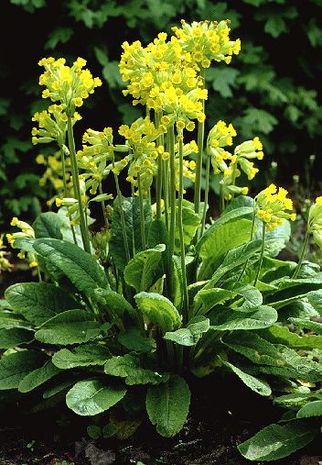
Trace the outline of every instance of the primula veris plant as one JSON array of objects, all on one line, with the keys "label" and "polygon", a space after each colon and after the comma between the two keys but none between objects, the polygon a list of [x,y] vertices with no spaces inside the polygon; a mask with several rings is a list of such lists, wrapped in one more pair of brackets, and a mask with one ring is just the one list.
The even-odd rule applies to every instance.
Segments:
[{"label": "primula veris plant", "polygon": [[[127,86],[123,94],[132,97],[134,105],[145,105],[146,116],[119,128],[118,133],[108,126],[100,130],[87,129],[78,148],[74,139],[74,126],[81,117],[77,111],[100,83],[89,71],[80,57],[69,68],[64,59],[45,58],[39,62],[46,69],[40,78],[44,98],[53,101],[46,111],[34,115],[33,144],[56,142],[58,149],[48,163],[40,153],[38,161],[47,165],[46,176],[57,183],[56,212],[42,213],[31,226],[14,217],[12,224],[20,229],[7,238],[13,247],[21,250],[38,270],[39,282],[19,283],[8,288],[1,304],[0,348],[4,351],[0,363],[0,389],[16,389],[23,394],[35,389],[46,401],[57,402],[64,396],[68,407],[78,415],[92,416],[106,412],[104,435],[124,438],[133,433],[146,416],[161,435],[168,437],[178,434],[187,420],[191,394],[186,379],[188,374],[203,377],[215,371],[232,372],[249,388],[262,396],[270,396],[290,410],[280,425],[271,425],[240,446],[241,453],[251,460],[274,460],[285,456],[311,441],[318,432],[317,424],[308,417],[320,416],[322,368],[321,363],[322,336],[321,323],[322,275],[317,265],[304,261],[304,251],[298,264],[276,258],[290,238],[290,224],[295,218],[292,202],[285,189],[271,184],[253,199],[247,196],[248,186],[238,184],[242,173],[250,182],[257,173],[264,154],[262,143],[256,135],[232,149],[237,132],[232,124],[219,120],[205,136],[205,76],[209,67],[221,61],[228,65],[240,48],[240,41],[230,39],[229,21],[191,23],[182,22],[171,37],[163,33],[145,47],[139,41],[124,44],[119,70]],[[221,217],[207,221],[208,200],[211,166],[220,179]],[[319,197],[310,210],[308,230],[319,246],[321,203]],[[98,232],[91,214],[92,201],[100,204],[104,227]],[[124,172],[133,195],[125,197],[118,177]],[[187,181],[194,186],[193,203],[186,193]],[[205,171],[205,191],[201,191],[201,175]],[[262,442],[272,445],[261,449]]]}]

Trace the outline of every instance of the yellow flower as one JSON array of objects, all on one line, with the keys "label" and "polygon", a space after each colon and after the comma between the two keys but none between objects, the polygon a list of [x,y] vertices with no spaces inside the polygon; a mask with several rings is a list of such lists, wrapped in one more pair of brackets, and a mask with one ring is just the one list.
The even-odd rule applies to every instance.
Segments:
[{"label": "yellow flower", "polygon": [[39,84],[47,87],[42,94],[43,98],[49,98],[54,102],[59,102],[62,106],[63,111],[69,115],[73,115],[75,108],[83,105],[83,100],[93,93],[95,88],[102,85],[101,79],[92,76],[91,72],[87,69],[83,69],[86,64],[86,60],[78,57],[71,67],[67,66],[65,59],[60,58],[57,60],[51,57],[39,60],[39,65],[46,69],[39,79]]},{"label": "yellow flower", "polygon": [[308,232],[312,234],[315,243],[322,249],[322,196],[316,197],[316,199],[314,204],[310,207],[308,221]]},{"label": "yellow flower", "polygon": [[286,218],[292,221],[296,220],[296,215],[293,211],[293,204],[291,199],[287,197],[288,191],[283,188],[277,188],[273,183],[257,195],[255,199],[256,203],[256,213],[258,218],[266,224],[268,230],[271,231],[283,223]]},{"label": "yellow flower", "polygon": [[209,21],[193,22],[189,25],[185,20],[181,20],[181,27],[174,27],[172,28],[176,35],[183,50],[191,55],[192,62],[196,63],[198,67],[205,68],[209,68],[212,61],[224,61],[228,64],[231,60],[233,54],[237,55],[239,53],[241,44],[239,38],[235,41],[230,40],[229,35],[230,29],[228,20],[224,20],[219,22],[215,21]]}]

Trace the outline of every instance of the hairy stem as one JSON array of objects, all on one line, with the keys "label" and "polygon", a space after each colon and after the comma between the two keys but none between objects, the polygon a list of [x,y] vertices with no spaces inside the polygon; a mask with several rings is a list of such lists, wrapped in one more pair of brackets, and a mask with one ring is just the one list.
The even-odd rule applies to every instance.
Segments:
[{"label": "hairy stem", "polygon": [[184,235],[183,224],[183,189],[184,191],[183,182],[183,132],[181,129],[178,134],[179,158],[179,184],[178,207],[178,223],[180,242],[180,248],[181,270],[182,276],[183,298],[183,324],[187,323],[188,317],[189,299],[188,295],[187,278],[186,270],[185,253]]},{"label": "hairy stem", "polygon": [[91,252],[90,247],[90,241],[87,227],[86,226],[84,208],[82,203],[80,187],[79,178],[79,173],[76,155],[74,136],[73,133],[72,120],[70,116],[68,116],[67,126],[68,142],[69,149],[71,161],[72,179],[73,183],[74,195],[78,203],[78,207],[80,219],[80,226],[84,250],[89,253]]},{"label": "hairy stem", "polygon": [[142,189],[141,182],[141,176],[139,172],[138,175],[138,185],[139,197],[140,217],[140,226],[142,242],[142,246],[145,251],[146,248],[146,238],[145,227],[144,208],[144,202]]},{"label": "hairy stem", "polygon": [[[203,152],[204,142],[205,122],[198,122],[198,128],[197,139],[198,151],[196,163],[196,178],[195,182],[194,201],[195,213],[199,213],[200,209],[201,189],[201,182],[202,166]],[[203,81],[203,88],[205,85],[205,72],[204,68],[201,68],[200,75]],[[203,113],[205,109],[205,101],[202,99]]]},{"label": "hairy stem", "polygon": [[254,286],[256,286],[260,273],[262,267],[264,255],[265,241],[266,226],[264,222],[263,224],[262,235],[262,242],[261,247],[260,258],[258,267],[256,275],[254,282]]},{"label": "hairy stem", "polygon": [[200,237],[202,237],[205,227],[207,210],[208,210],[209,190],[210,170],[210,156],[207,156],[206,165],[206,182],[205,187],[204,202],[202,220],[202,224],[200,233]]},{"label": "hairy stem", "polygon": [[297,278],[303,262],[307,248],[309,237],[309,232],[307,229],[305,236],[299,259],[298,263],[292,276],[293,279]]}]

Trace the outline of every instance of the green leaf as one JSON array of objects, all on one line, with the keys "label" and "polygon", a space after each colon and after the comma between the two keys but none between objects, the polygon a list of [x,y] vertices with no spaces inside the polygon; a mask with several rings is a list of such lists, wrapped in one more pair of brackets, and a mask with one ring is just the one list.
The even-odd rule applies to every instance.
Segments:
[{"label": "green leaf", "polygon": [[270,15],[266,22],[264,27],[264,31],[268,33],[273,37],[275,38],[279,37],[282,33],[288,32],[288,28],[285,21],[281,15]]},{"label": "green leaf", "polygon": [[146,291],[163,275],[162,260],[162,254],[165,250],[165,244],[159,244],[153,248],[138,252],[130,261],[124,269],[124,277],[127,284],[134,287],[137,292]]},{"label": "green leaf", "polygon": [[156,386],[152,386],[148,388],[146,399],[146,407],[149,418],[152,424],[156,426],[157,432],[164,437],[171,437],[178,433],[183,427],[189,412],[190,400],[191,394],[188,386],[184,379],[179,376],[174,375],[170,377],[168,382]]},{"label": "green leaf", "polygon": [[5,296],[14,311],[24,316],[24,318],[37,326],[43,323],[57,314],[66,310],[72,309],[78,305],[73,298],[62,289],[52,284],[42,282],[40,283],[18,283],[11,286],[5,291]]},{"label": "green leaf", "polygon": [[104,365],[106,361],[111,355],[110,351],[108,350],[106,346],[95,344],[90,343],[88,344],[81,345],[72,349],[62,349],[55,353],[52,358],[52,361],[55,366],[61,369],[69,369],[77,367],[86,366]]},{"label": "green leaf", "polygon": [[297,418],[304,418],[320,416],[322,417],[322,400],[317,400],[308,403],[301,408],[297,413]]},{"label": "green leaf", "polygon": [[158,326],[163,332],[170,331],[176,329],[180,326],[181,322],[181,318],[178,311],[169,299],[159,294],[153,293],[142,292],[134,296],[139,309],[142,313],[145,319],[149,322]]},{"label": "green leaf", "polygon": [[[125,251],[126,248],[125,243],[126,242],[129,249],[130,257],[131,258],[135,255],[134,251],[137,252],[143,250],[140,223],[140,203],[139,198],[135,197],[131,198],[127,198],[123,197],[121,201],[118,197],[114,202],[111,229],[111,236],[109,244],[109,251],[115,265],[119,270],[123,271],[127,263]],[[151,207],[148,202],[144,202],[144,224],[146,233],[146,237],[148,237],[148,232],[152,219]],[[122,219],[124,219],[124,228],[122,224]]]},{"label": "green leaf", "polygon": [[162,374],[152,370],[141,367],[140,361],[137,357],[127,354],[123,356],[115,356],[111,358],[105,363],[104,370],[105,373],[112,376],[125,378],[126,385],[158,384],[168,380],[168,374]]},{"label": "green leaf", "polygon": [[45,213],[41,213],[34,222],[32,226],[35,232],[35,236],[38,240],[38,238],[48,238],[63,239],[63,236],[61,232],[62,222],[60,218],[56,213],[50,212]]},{"label": "green leaf", "polygon": [[77,382],[68,392],[66,396],[66,402],[68,407],[77,414],[83,416],[93,416],[103,412],[109,409],[120,401],[126,395],[126,389],[120,386],[107,386],[97,379],[87,380]]},{"label": "green leaf", "polygon": [[267,382],[259,379],[249,374],[237,367],[226,361],[222,363],[232,371],[242,380],[244,384],[252,390],[260,395],[265,396],[269,396],[272,392],[270,387]]},{"label": "green leaf", "polygon": [[152,338],[148,338],[142,334],[139,328],[133,326],[128,328],[123,332],[119,334],[118,339],[119,343],[121,344],[129,350],[139,352],[151,352],[155,347],[155,343]]},{"label": "green leaf", "polygon": [[[284,220],[284,222],[279,226],[272,231],[265,234],[265,255],[270,255],[268,256],[274,257],[278,255],[285,247],[290,240],[291,232],[290,222],[288,220]],[[256,238],[260,238],[261,231],[258,228]]]},{"label": "green leaf", "polygon": [[173,332],[168,332],[164,335],[164,339],[172,341],[180,345],[189,347],[196,345],[201,338],[203,334],[209,330],[210,324],[209,319],[202,316],[198,316],[191,320],[186,328],[181,328]]},{"label": "green leaf", "polygon": [[[190,202],[184,199],[182,210],[183,237],[185,246],[189,246],[196,233],[201,221],[199,216],[194,210],[194,205]],[[179,230],[177,227],[175,235],[175,253],[180,253],[180,241]]]},{"label": "green leaf", "polygon": [[21,380],[30,372],[31,372],[40,366],[44,361],[46,357],[44,353],[38,352],[31,350],[25,350],[23,351],[17,352],[7,355],[2,356],[0,363],[0,390],[14,389],[17,388]]},{"label": "green leaf", "polygon": [[233,89],[236,88],[236,79],[240,73],[238,70],[230,67],[224,67],[222,68],[212,68],[208,70],[207,75],[207,81],[211,81],[213,89],[218,92],[221,96],[225,98],[233,96]]},{"label": "green leaf", "polygon": [[61,43],[62,44],[66,43],[70,40],[74,33],[73,29],[68,27],[58,27],[51,32],[44,46],[44,47],[47,51],[48,49],[53,50],[57,47],[57,45]]},{"label": "green leaf", "polygon": [[235,311],[225,307],[213,310],[209,315],[211,328],[214,329],[223,331],[227,330],[231,331],[240,330],[252,330],[266,328],[270,326],[277,321],[278,315],[274,308],[267,306],[261,306],[256,309],[248,313]]},{"label": "green leaf", "polygon": [[76,309],[73,310],[69,310],[57,315],[45,322],[35,334],[35,338],[40,341],[47,344],[67,345],[79,343],[84,343],[95,339],[100,335],[104,328],[102,324],[93,320],[93,316],[84,310]]},{"label": "green leaf", "polygon": [[61,371],[54,366],[50,359],[43,366],[34,370],[26,375],[20,382],[18,388],[19,392],[25,393],[29,392],[43,384],[50,379],[57,375]]},{"label": "green leaf", "polygon": [[301,336],[294,332],[291,332],[287,326],[272,325],[267,331],[271,342],[276,342],[280,344],[284,344],[288,346],[293,348],[304,349],[318,349],[322,350],[322,336],[317,336],[308,334],[304,334]]},{"label": "green leaf", "polygon": [[278,121],[273,115],[265,110],[256,108],[249,108],[244,112],[243,121],[243,125],[247,126],[252,128],[252,133],[256,133],[258,131],[264,134],[269,134],[274,128]]},{"label": "green leaf", "polygon": [[56,267],[64,273],[75,286],[80,291],[89,296],[98,286],[104,288],[108,286],[105,274],[95,258],[83,250],[79,247],[72,243],[55,239],[39,239],[34,242],[34,248],[45,260]]},{"label": "green leaf", "polygon": [[226,253],[232,249],[237,247],[245,243],[250,240],[252,225],[252,221],[245,219],[240,219],[219,225],[217,228],[213,228],[211,234],[208,234],[206,238],[199,247],[199,255],[202,260],[202,264],[198,275],[198,279],[205,279],[211,276],[215,270],[221,263]]},{"label": "green leaf", "polygon": [[246,459],[254,461],[269,461],[281,459],[302,448],[306,445],[311,442],[318,432],[318,429],[313,427],[302,421],[294,421],[283,425],[273,424],[266,427],[249,439],[238,446],[239,451]]},{"label": "green leaf", "polygon": [[116,292],[109,289],[103,289],[99,288],[94,291],[94,297],[96,301],[107,307],[110,314],[112,320],[123,319],[127,315],[135,319],[136,317],[136,312],[130,303],[120,294]]},{"label": "green leaf", "polygon": [[15,347],[28,342],[32,341],[34,335],[33,331],[24,328],[14,327],[12,328],[4,328],[0,329],[0,349],[7,349]]},{"label": "green leaf", "polygon": [[322,335],[322,323],[317,322],[309,320],[298,318],[289,318],[289,321],[302,328],[310,329],[317,333],[317,334]]},{"label": "green leaf", "polygon": [[308,23],[307,28],[306,26],[307,36],[308,38],[312,47],[317,47],[322,45],[322,33],[321,26],[317,24],[316,18],[311,18]]}]

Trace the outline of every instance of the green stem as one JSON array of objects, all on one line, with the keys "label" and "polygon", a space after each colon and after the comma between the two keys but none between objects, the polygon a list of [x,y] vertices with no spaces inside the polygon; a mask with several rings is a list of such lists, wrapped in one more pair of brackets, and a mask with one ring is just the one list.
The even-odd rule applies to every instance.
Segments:
[{"label": "green stem", "polygon": [[86,226],[83,204],[82,203],[80,187],[79,178],[79,173],[76,155],[74,136],[73,135],[72,120],[70,116],[68,116],[67,126],[68,140],[69,149],[71,161],[72,177],[74,193],[76,200],[77,198],[80,220],[80,226],[84,250],[89,253],[91,252],[90,245],[89,235]]},{"label": "green stem", "polygon": [[186,271],[185,250],[184,238],[183,221],[183,192],[184,188],[183,183],[183,132],[181,129],[178,133],[179,160],[179,184],[178,207],[178,223],[180,242],[181,273],[182,273],[183,300],[183,324],[187,323],[188,319],[189,298],[188,294],[187,277]]},{"label": "green stem", "polygon": [[210,170],[210,156],[207,156],[206,165],[206,179],[204,199],[203,213],[202,218],[202,224],[200,233],[200,237],[202,237],[205,227],[207,210],[208,210],[209,190]]},{"label": "green stem", "polygon": [[[255,224],[256,213],[255,202],[254,205],[252,220],[251,230],[250,237],[250,241],[252,241],[254,232]],[[246,270],[248,263],[249,260],[247,259],[239,276],[237,281],[239,282],[241,279],[243,275]]]},{"label": "green stem", "polygon": [[[198,148],[198,152],[196,162],[196,175],[194,196],[194,200],[195,212],[199,213],[200,209],[201,189],[202,160],[203,156],[204,139],[205,125],[205,121],[201,122],[198,122],[197,142]],[[203,81],[203,89],[205,86],[205,69],[201,68],[200,72],[200,76]],[[202,107],[203,105],[202,111],[205,112],[205,102],[206,101],[202,100]]]},{"label": "green stem", "polygon": [[169,224],[169,188],[168,169],[169,169],[168,162],[169,161],[165,160],[163,162],[163,190],[164,206],[164,210],[165,222],[167,230],[168,230]]},{"label": "green stem", "polygon": [[169,267],[167,279],[168,279],[168,289],[172,289],[172,284],[173,264],[172,262],[174,253],[175,241],[176,217],[176,184],[175,161],[175,143],[174,128],[173,123],[168,129],[168,136],[170,159],[170,191],[169,195],[170,207],[170,223],[169,234],[168,257],[168,265]]},{"label": "green stem", "polygon": [[[156,182],[156,215],[157,219],[161,219],[161,210],[162,188],[162,156],[160,153],[158,156],[157,162],[158,168]],[[156,128],[158,128],[160,124],[161,120],[161,116],[160,112],[155,112],[155,124]],[[161,142],[161,136],[159,136],[157,142],[160,146]]]},{"label": "green stem", "polygon": [[262,236],[262,243],[261,247],[260,258],[258,267],[256,275],[254,282],[254,286],[256,286],[260,273],[262,267],[264,255],[265,241],[265,237],[266,227],[265,223],[263,223]]},{"label": "green stem", "polygon": [[300,254],[299,261],[294,272],[292,276],[293,279],[296,279],[298,275],[302,265],[302,263],[304,259],[308,243],[309,237],[309,232],[307,229],[305,236],[301,252]]},{"label": "green stem", "polygon": [[[126,257],[127,262],[129,262],[130,258],[131,258],[130,253],[127,235],[126,234],[126,226],[124,213],[123,208],[123,197],[120,188],[117,175],[116,174],[113,169],[113,172],[115,184],[116,188],[117,196],[119,200],[120,215],[121,219],[122,233],[124,246]],[[113,167],[114,169],[114,157],[113,159]]]},{"label": "green stem", "polygon": [[[106,210],[105,202],[103,199],[101,202],[101,207],[104,221],[106,229],[110,228],[109,227],[109,225]],[[102,196],[103,192],[102,181],[101,183],[100,181],[99,188],[99,192]]]},{"label": "green stem", "polygon": [[221,186],[220,189],[220,212],[222,213],[224,211],[225,207],[225,201],[223,189],[223,186]]},{"label": "green stem", "polygon": [[[63,182],[64,192],[64,197],[68,197],[67,181],[66,170],[66,166],[65,153],[62,147],[60,147],[60,151],[62,164]],[[67,213],[69,218],[71,231],[72,231],[73,239],[74,242],[77,246],[77,240],[76,236],[75,229],[71,221],[71,217],[67,207]]]},{"label": "green stem", "polygon": [[143,195],[141,183],[141,176],[139,172],[138,175],[138,186],[139,196],[140,216],[140,227],[141,231],[142,243],[143,250],[147,249],[146,248],[146,242],[145,225],[144,210]]}]

